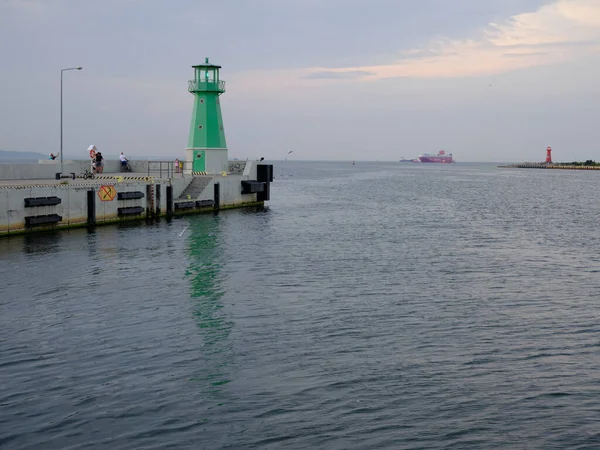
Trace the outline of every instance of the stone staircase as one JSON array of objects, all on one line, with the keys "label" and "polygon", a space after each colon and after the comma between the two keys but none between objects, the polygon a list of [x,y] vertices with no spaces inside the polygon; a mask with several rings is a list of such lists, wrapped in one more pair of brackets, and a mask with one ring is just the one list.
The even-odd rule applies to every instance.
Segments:
[{"label": "stone staircase", "polygon": [[196,176],[188,186],[184,190],[177,200],[187,200],[189,199],[194,200],[198,198],[213,178],[209,176]]}]

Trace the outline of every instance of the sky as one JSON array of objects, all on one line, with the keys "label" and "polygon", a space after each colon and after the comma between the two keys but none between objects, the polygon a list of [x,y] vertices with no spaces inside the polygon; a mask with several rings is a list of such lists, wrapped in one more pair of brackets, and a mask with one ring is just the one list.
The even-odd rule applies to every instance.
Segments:
[{"label": "sky", "polygon": [[63,100],[64,157],[84,157],[92,143],[106,155],[126,154],[176,158],[185,154],[193,102],[186,83],[194,76],[191,66],[205,59],[222,66],[221,78],[227,81],[227,92],[220,98],[230,158],[284,159],[291,149],[295,160],[370,160],[393,161],[443,149],[458,161],[543,161],[547,146],[552,146],[555,161],[600,160],[599,132],[600,97],[600,0],[170,0],[0,0],[0,149],[55,152],[60,148],[60,69],[82,65],[83,70],[64,72]]}]

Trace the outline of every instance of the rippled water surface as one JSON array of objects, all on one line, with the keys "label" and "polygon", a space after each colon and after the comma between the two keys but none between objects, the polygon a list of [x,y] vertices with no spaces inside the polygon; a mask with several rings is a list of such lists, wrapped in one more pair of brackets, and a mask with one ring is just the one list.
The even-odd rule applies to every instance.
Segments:
[{"label": "rippled water surface", "polygon": [[149,226],[125,225],[0,240],[0,445],[1,449],[332,448],[383,449],[600,448],[600,241],[598,237],[600,172],[497,169],[495,165],[457,164],[450,166],[322,162],[278,164],[269,208],[182,218]]}]

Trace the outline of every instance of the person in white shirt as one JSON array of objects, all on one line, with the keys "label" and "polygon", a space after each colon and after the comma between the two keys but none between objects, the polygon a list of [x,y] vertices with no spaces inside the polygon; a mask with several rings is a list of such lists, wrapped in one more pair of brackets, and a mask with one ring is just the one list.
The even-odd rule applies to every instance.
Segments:
[{"label": "person in white shirt", "polygon": [[128,160],[124,155],[122,151],[120,154],[121,169],[124,170],[129,170],[128,161]]}]

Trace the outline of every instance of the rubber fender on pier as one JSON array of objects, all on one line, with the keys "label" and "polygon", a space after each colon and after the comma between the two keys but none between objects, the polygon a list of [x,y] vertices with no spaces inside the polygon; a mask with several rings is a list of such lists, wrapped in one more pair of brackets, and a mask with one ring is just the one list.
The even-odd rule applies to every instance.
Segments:
[{"label": "rubber fender on pier", "polygon": [[269,182],[265,182],[264,191],[257,193],[257,200],[260,201],[269,201],[270,199],[270,184]]},{"label": "rubber fender on pier", "polygon": [[87,192],[87,226],[94,226],[96,223],[96,193],[95,189],[89,189]]},{"label": "rubber fender on pier", "polygon": [[48,206],[59,205],[63,201],[59,197],[53,196],[51,197],[46,197],[24,198],[24,205],[25,207]]},{"label": "rubber fender on pier", "polygon": [[266,182],[261,181],[251,180],[241,180],[242,190],[241,194],[250,194],[255,193],[264,192]]},{"label": "rubber fender on pier", "polygon": [[54,224],[62,221],[62,216],[55,214],[48,215],[44,215],[32,216],[25,217],[25,225],[28,227],[40,225],[50,224]]},{"label": "rubber fender on pier", "polygon": [[171,217],[173,210],[173,186],[170,185],[166,187],[166,208],[167,216]]},{"label": "rubber fender on pier", "polygon": [[273,182],[273,165],[263,164],[257,164],[257,180],[262,182],[266,182],[268,183]]},{"label": "rubber fender on pier", "polygon": [[174,205],[176,210],[183,209],[190,209],[195,207],[196,206],[196,202],[194,201],[186,201],[182,202],[176,202]]},{"label": "rubber fender on pier", "polygon": [[158,218],[160,216],[161,212],[160,204],[161,200],[161,185],[156,183],[155,188],[155,214]]},{"label": "rubber fender on pier", "polygon": [[132,191],[128,192],[118,192],[117,195],[117,199],[120,200],[127,200],[144,198],[145,194],[143,192],[139,191]]},{"label": "rubber fender on pier", "polygon": [[195,202],[196,207],[202,208],[205,207],[210,207],[214,206],[215,203],[214,200],[199,200]]},{"label": "rubber fender on pier", "polygon": [[139,215],[145,212],[145,208],[141,207],[142,206],[138,206],[134,207],[126,207],[118,208],[118,216],[135,215]]},{"label": "rubber fender on pier", "polygon": [[220,183],[215,183],[214,186],[214,208],[215,210],[219,210],[220,208]]}]

